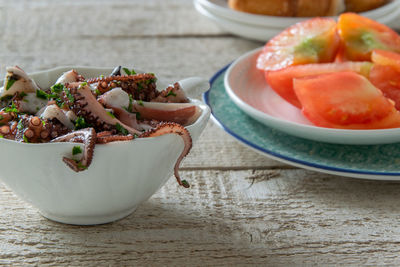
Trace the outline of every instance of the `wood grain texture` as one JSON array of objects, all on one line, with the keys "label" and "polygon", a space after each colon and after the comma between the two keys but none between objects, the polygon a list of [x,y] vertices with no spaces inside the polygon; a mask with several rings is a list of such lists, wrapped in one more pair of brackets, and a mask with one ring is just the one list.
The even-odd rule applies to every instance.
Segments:
[{"label": "wood grain texture", "polygon": [[284,266],[296,264],[365,264],[400,263],[397,256],[400,251],[400,232],[395,222],[400,219],[400,207],[391,200],[397,198],[400,185],[395,183],[357,180],[323,175],[303,170],[271,170],[249,171],[185,171],[181,174],[193,183],[190,191],[178,187],[173,179],[134,213],[125,219],[106,225],[84,227],[63,225],[46,220],[37,213],[35,209],[18,200],[12,193],[2,187],[1,202],[9,204],[0,206],[2,221],[0,232],[1,245],[0,264],[44,264],[49,263],[57,265],[116,264],[148,264],[161,266],[166,264],[189,265],[267,264]]},{"label": "wood grain texture", "polygon": [[[21,200],[8,189],[0,184],[0,265],[112,266],[119,265],[161,266],[246,265],[280,266],[297,265],[400,265],[400,237],[400,208],[398,201],[399,183],[356,180],[298,169],[266,158],[240,144],[211,122],[183,163],[181,175],[193,185],[189,191],[179,187],[172,177],[163,188],[128,217],[110,224],[84,227],[64,225],[50,221],[39,215],[36,209]],[[122,64],[155,73],[161,78],[172,82],[188,76],[210,77],[218,70],[242,54],[263,44],[230,36],[197,13],[189,0],[127,0],[109,1],[103,0],[61,1],[39,0],[27,1],[0,2],[0,75],[4,76],[5,66],[17,64],[29,72],[64,65],[113,66]]]}]

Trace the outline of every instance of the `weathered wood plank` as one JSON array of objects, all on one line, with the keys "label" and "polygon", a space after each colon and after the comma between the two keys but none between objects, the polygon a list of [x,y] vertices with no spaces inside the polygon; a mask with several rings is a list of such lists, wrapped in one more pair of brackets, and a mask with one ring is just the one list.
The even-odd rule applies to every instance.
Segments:
[{"label": "weathered wood plank", "polygon": [[11,193],[3,187],[0,201],[9,205],[0,205],[0,248],[0,263],[13,265],[39,263],[74,265],[91,264],[179,264],[183,265],[250,264],[267,264],[284,266],[290,264],[372,264],[383,263],[395,265],[400,263],[397,257],[400,250],[400,232],[396,223],[400,218],[399,206],[392,200],[397,198],[400,183],[366,181],[321,175],[302,170],[290,170],[274,171],[265,170],[261,171],[232,171],[228,172],[214,171],[181,172],[193,184],[189,191],[178,187],[173,179],[147,202],[140,206],[136,212],[127,218],[110,224],[91,227],[68,226],[48,221],[37,214],[36,210],[21,202]]}]

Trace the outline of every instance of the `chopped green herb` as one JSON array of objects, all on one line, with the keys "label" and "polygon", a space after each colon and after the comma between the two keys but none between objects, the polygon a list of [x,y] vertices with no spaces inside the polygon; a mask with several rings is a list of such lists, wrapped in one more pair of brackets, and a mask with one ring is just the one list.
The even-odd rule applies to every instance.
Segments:
[{"label": "chopped green herb", "polygon": [[171,89],[166,96],[167,97],[172,96],[176,97],[177,96]]},{"label": "chopped green herb", "polygon": [[23,139],[25,143],[30,143],[28,139],[25,135],[23,135]]},{"label": "chopped green herb", "polygon": [[82,87],[87,86],[87,82],[82,82],[80,85],[80,87]]},{"label": "chopped green herb", "polygon": [[100,75],[100,78],[104,78],[105,76],[104,75]]},{"label": "chopped green herb", "polygon": [[140,106],[144,106],[143,101],[141,100],[137,100],[137,102]]},{"label": "chopped green herb", "polygon": [[71,103],[74,103],[75,100],[73,96],[70,91],[66,88],[64,88],[64,92],[67,97]]},{"label": "chopped green herb", "polygon": [[124,128],[121,124],[117,123],[115,125],[116,130],[122,134],[124,135],[128,135],[129,134],[128,130]]},{"label": "chopped green herb", "polygon": [[52,87],[51,85],[51,92],[58,94],[62,92],[64,89],[64,85],[60,83],[56,84],[55,83]]},{"label": "chopped green herb", "polygon": [[86,170],[88,167],[84,165],[79,161],[77,163],[77,167],[82,170]]},{"label": "chopped green herb", "polygon": [[142,89],[144,89],[144,87],[142,83],[143,82],[138,82],[137,85],[139,93]]},{"label": "chopped green herb", "polygon": [[76,119],[75,124],[75,130],[86,128],[90,126],[88,123],[86,123],[85,119],[82,117],[80,116]]},{"label": "chopped green herb", "polygon": [[4,110],[5,112],[10,113],[19,113],[19,111],[16,106],[14,102],[13,101],[10,107],[6,107]]},{"label": "chopped green herb", "polygon": [[22,130],[24,128],[23,124],[22,119],[20,119],[17,125],[17,128],[18,130]]},{"label": "chopped green herb", "polygon": [[22,93],[19,93],[19,97],[22,98],[23,98],[28,95],[24,92],[20,92]]},{"label": "chopped green herb", "polygon": [[3,101],[8,101],[12,99],[13,97],[13,95],[8,95],[1,97],[0,100]]},{"label": "chopped green herb", "polygon": [[36,92],[36,97],[46,100],[48,99],[48,94],[45,92],[39,89],[37,89]]},{"label": "chopped green herb", "polygon": [[6,91],[10,89],[12,86],[12,85],[18,80],[13,77],[13,76],[9,76],[7,80]]},{"label": "chopped green herb", "polygon": [[134,138],[138,138],[140,136],[138,135],[136,133],[134,134],[133,135]]},{"label": "chopped green herb", "polygon": [[188,188],[190,187],[189,183],[185,180],[182,180],[181,182],[183,187]]},{"label": "chopped green herb", "polygon": [[0,135],[0,139],[3,138],[5,137],[2,135]]},{"label": "chopped green herb", "polygon": [[46,122],[47,121],[43,120],[42,121],[43,126],[46,126]]},{"label": "chopped green herb", "polygon": [[97,95],[101,95],[101,93],[99,89],[96,89],[95,92]]},{"label": "chopped green herb", "polygon": [[128,113],[129,112],[132,112],[133,110],[133,98],[132,94],[129,94],[129,104],[127,108]]},{"label": "chopped green herb", "polygon": [[131,75],[133,75],[137,74],[133,68],[131,71]]},{"label": "chopped green herb", "polygon": [[140,112],[135,112],[136,116],[136,119],[140,120],[141,116]]},{"label": "chopped green herb", "polygon": [[107,111],[107,113],[111,118],[115,118],[115,115],[110,112]]},{"label": "chopped green herb", "polygon": [[75,155],[82,153],[82,150],[80,146],[74,146],[72,150],[72,154]]},{"label": "chopped green herb", "polygon": [[131,75],[131,71],[127,68],[123,68],[123,69],[127,75]]}]

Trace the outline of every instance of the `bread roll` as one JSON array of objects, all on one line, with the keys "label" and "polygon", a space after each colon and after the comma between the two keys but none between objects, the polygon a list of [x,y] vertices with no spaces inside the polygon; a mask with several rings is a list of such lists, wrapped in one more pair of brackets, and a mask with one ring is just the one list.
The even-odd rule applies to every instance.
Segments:
[{"label": "bread roll", "polygon": [[361,12],[373,9],[381,6],[387,3],[389,0],[228,0],[228,4],[230,8],[240,11],[256,14],[275,16],[300,17],[329,16],[334,16],[339,14],[344,11],[355,12]]},{"label": "bread roll", "polygon": [[228,0],[228,4],[231,8],[239,11],[257,14],[277,16],[294,16],[295,12],[295,8],[292,4],[293,0]]},{"label": "bread roll", "polygon": [[[345,0],[346,7],[346,11],[353,12],[362,12],[374,9],[379,7],[387,3],[389,1],[385,0]],[[399,0],[395,0],[393,1],[397,1]]]}]

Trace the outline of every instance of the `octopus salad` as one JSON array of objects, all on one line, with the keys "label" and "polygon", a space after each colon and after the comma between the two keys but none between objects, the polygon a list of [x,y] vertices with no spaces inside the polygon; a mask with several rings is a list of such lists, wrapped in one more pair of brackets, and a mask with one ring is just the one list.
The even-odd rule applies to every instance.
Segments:
[{"label": "octopus salad", "polygon": [[190,102],[178,82],[162,90],[156,88],[157,79],[153,73],[139,73],[120,66],[115,68],[109,76],[103,76],[92,78],[85,78],[74,70],[63,73],[51,88],[41,88],[18,66],[8,67],[3,86],[0,90],[0,137],[26,143],[67,142],[84,143],[83,149],[79,146],[73,146],[72,155],[79,155],[80,159],[65,157],[61,158],[67,166],[76,172],[84,171],[90,166],[96,144],[104,144],[116,141],[126,141],[138,138],[153,137],[171,133],[176,134],[184,140],[184,149],[175,163],[174,174],[180,186],[189,187],[188,181],[181,180],[178,171],[181,160],[187,155],[191,148],[192,144],[191,136],[185,127],[196,121],[201,112],[200,108]]}]

